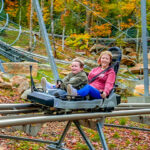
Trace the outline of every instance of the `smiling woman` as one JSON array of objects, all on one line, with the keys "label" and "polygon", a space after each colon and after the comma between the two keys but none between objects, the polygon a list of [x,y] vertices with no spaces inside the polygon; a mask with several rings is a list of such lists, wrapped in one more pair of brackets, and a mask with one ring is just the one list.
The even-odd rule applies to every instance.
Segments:
[{"label": "smiling woman", "polygon": [[[101,99],[102,98],[106,98],[109,94],[110,92],[113,88],[115,81],[115,79],[116,75],[114,71],[111,67],[109,68],[110,64],[111,66],[112,58],[112,53],[109,51],[105,51],[100,54],[100,55],[97,62],[99,65],[99,67],[94,68],[89,74],[88,76],[89,84],[85,85],[82,89],[78,90],[74,89],[70,83],[67,87],[67,92],[69,95],[73,95],[78,96],[76,95],[83,96],[90,95],[91,98]],[[93,79],[94,77],[94,81]]]}]

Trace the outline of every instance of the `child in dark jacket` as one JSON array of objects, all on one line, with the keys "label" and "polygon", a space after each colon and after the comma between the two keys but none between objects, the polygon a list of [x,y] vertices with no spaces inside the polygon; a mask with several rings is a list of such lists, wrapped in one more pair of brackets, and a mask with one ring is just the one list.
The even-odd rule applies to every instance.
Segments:
[{"label": "child in dark jacket", "polygon": [[76,58],[72,60],[71,67],[71,71],[62,81],[62,83],[58,83],[55,85],[48,82],[45,77],[42,77],[41,82],[42,87],[44,91],[45,92],[50,90],[51,89],[60,89],[64,91],[66,91],[68,83],[69,84],[71,84],[75,89],[79,89],[83,87],[88,83],[88,79],[86,74],[83,70],[84,66],[83,60],[82,62],[79,58]]}]

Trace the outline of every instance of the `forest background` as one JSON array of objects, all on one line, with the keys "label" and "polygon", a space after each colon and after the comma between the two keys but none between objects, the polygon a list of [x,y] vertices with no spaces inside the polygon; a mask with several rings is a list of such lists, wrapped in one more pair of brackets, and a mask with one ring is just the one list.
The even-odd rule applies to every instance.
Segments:
[{"label": "forest background", "polygon": [[[56,49],[54,39],[57,35],[62,35],[62,41],[71,48],[75,50],[82,50],[88,52],[90,46],[94,44],[99,42],[97,38],[107,38],[116,39],[115,41],[107,45],[112,46],[112,43],[115,43],[115,47],[116,46],[126,47],[128,43],[127,43],[122,39],[127,38],[141,38],[141,0],[82,0],[40,0],[41,9],[43,14],[43,16],[47,30],[47,32],[52,34],[53,46],[55,57],[56,55]],[[22,27],[30,29],[31,34],[30,35],[29,50],[32,46],[33,36],[33,31],[39,32],[40,30],[37,17],[36,18],[36,13],[33,8],[32,0],[25,1],[23,0],[5,0],[4,10],[3,14],[8,13],[11,20],[19,25],[23,26]],[[149,34],[150,15],[149,11],[150,7],[150,0],[147,0],[147,28]],[[64,45],[62,45],[62,49],[64,49]]]}]

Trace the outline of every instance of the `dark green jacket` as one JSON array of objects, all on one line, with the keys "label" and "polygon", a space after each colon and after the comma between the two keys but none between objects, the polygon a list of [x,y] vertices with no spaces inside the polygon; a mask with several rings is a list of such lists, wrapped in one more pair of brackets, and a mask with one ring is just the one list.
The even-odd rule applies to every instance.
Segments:
[{"label": "dark green jacket", "polygon": [[82,87],[88,83],[88,79],[86,73],[83,71],[82,71],[77,74],[70,73],[62,80],[63,82],[60,87],[61,89],[66,90],[67,85],[70,84],[75,88],[78,89],[82,88]]}]

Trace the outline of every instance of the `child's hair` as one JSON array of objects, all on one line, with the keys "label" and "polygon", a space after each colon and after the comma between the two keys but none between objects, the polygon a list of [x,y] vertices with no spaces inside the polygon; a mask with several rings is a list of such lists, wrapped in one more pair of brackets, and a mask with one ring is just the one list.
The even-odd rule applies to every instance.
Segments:
[{"label": "child's hair", "polygon": [[102,52],[101,52],[100,56],[98,58],[97,62],[100,66],[101,64],[101,57],[105,54],[109,55],[110,57],[110,66],[112,62],[112,53],[109,51],[104,51]]},{"label": "child's hair", "polygon": [[79,62],[80,66],[80,68],[83,68],[84,67],[84,63],[81,59],[77,58],[76,58],[71,61],[73,62]]}]

